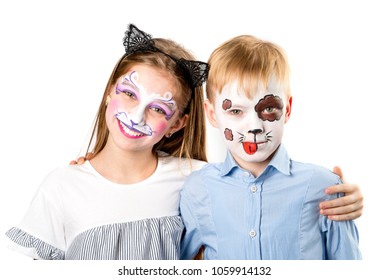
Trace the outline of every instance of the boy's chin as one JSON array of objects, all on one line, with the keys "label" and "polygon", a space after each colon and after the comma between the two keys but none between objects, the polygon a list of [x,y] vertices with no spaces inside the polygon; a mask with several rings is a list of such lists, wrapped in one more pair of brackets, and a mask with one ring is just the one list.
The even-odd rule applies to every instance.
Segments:
[{"label": "boy's chin", "polygon": [[274,154],[277,149],[277,147],[270,149],[264,149],[260,150],[260,149],[253,153],[251,152],[250,154],[245,151],[245,149],[242,149],[238,151],[234,151],[230,150],[231,153],[236,161],[238,162],[257,163],[266,164],[270,161]]},{"label": "boy's chin", "polygon": [[244,161],[244,162],[253,163],[257,163],[264,162],[268,160],[272,153],[271,152],[269,153],[257,152],[253,154],[248,154],[243,151],[235,152],[230,151],[235,160],[239,162]]}]

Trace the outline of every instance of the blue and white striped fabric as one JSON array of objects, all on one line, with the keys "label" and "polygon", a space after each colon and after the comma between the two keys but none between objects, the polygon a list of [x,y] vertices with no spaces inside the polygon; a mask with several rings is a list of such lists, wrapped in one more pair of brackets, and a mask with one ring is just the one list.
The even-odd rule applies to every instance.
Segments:
[{"label": "blue and white striped fabric", "polygon": [[134,222],[106,225],[88,230],[78,235],[73,241],[65,252],[50,245],[17,228],[10,229],[6,234],[11,240],[18,244],[28,248],[34,248],[40,259],[53,260],[60,260],[64,259],[71,260],[138,260],[179,259],[180,255],[179,248],[183,225],[179,216],[166,217],[149,219]]},{"label": "blue and white striped fabric", "polygon": [[28,210],[26,215],[19,225],[9,230],[6,234],[11,240],[10,248],[37,259],[81,259],[96,260],[129,259],[180,259],[180,242],[184,227],[179,214],[179,199],[184,179],[194,170],[199,169],[205,162],[181,160],[173,157],[160,157],[157,168],[153,175],[141,182],[129,185],[116,184],[106,179],[94,170],[89,161],[80,166],[66,166],[58,168],[51,172],[42,183]]}]

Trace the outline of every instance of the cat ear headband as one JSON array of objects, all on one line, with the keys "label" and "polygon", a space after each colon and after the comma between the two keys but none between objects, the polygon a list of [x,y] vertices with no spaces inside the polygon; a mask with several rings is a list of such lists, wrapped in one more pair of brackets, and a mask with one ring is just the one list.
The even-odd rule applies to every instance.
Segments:
[{"label": "cat ear headband", "polygon": [[206,81],[209,69],[208,64],[204,62],[188,60],[181,58],[178,59],[173,57],[159,49],[155,45],[155,43],[150,34],[148,34],[140,30],[134,25],[130,24],[127,31],[125,32],[125,36],[123,39],[123,44],[125,47],[126,54],[129,55],[134,53],[151,52],[158,52],[162,53],[170,58],[175,61],[177,65],[182,72],[186,80],[191,87],[192,88],[199,87]]}]

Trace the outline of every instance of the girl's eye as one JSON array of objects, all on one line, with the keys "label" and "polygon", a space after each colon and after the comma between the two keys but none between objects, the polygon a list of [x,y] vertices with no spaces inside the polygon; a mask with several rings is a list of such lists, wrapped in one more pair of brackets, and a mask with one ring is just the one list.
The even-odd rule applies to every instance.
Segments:
[{"label": "girl's eye", "polygon": [[166,115],[166,112],[160,108],[158,107],[151,107],[150,109],[160,114],[165,115]]},{"label": "girl's eye", "polygon": [[127,90],[123,91],[123,93],[124,93],[131,98],[137,100],[137,97],[133,92],[129,91],[125,91]]}]

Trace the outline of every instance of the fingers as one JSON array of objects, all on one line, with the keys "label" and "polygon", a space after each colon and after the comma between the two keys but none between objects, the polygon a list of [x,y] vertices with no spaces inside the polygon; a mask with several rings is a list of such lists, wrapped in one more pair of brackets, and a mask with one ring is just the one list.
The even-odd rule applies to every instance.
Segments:
[{"label": "fingers", "polygon": [[79,157],[77,160],[73,160],[68,164],[73,165],[83,165],[81,164],[85,163],[86,160],[90,160],[86,157],[87,158],[83,157]]},{"label": "fingers", "polygon": [[362,215],[362,208],[361,210],[355,211],[347,214],[337,215],[329,215],[328,217],[330,220],[339,221],[354,220],[358,218]]},{"label": "fingers", "polygon": [[[326,194],[345,193],[345,196],[333,200],[325,201],[320,203],[320,209],[328,209],[336,207],[345,206],[352,204],[354,204],[355,209],[363,209],[363,200],[364,198],[358,186],[354,184],[340,184],[338,185],[330,186],[325,190]],[[342,213],[345,214],[347,213]]]},{"label": "fingers", "polygon": [[358,194],[358,196],[362,196],[359,189],[358,185],[354,184],[337,184],[339,185],[334,185],[329,187],[325,189],[326,194],[344,193],[347,194]]},{"label": "fingers", "polygon": [[337,198],[332,200],[324,201],[319,204],[320,209],[329,209],[334,208],[351,205],[357,203],[358,201],[358,199],[353,195],[347,195],[349,196],[345,196]]},{"label": "fingers", "polygon": [[85,164],[86,158],[84,157],[79,157],[77,160],[77,164],[82,165],[84,162]]},{"label": "fingers", "polygon": [[327,216],[329,219],[339,221],[347,220],[351,220],[359,218],[362,214],[363,210],[363,197],[359,199],[352,195],[350,195],[333,200],[320,203],[320,214]]},{"label": "fingers", "polygon": [[91,160],[94,156],[94,154],[92,153],[87,153],[86,156],[86,160]]},{"label": "fingers", "polygon": [[[358,202],[347,204],[342,203],[338,203],[342,206],[325,207],[324,203],[320,205],[320,213],[323,215],[328,215],[326,216],[334,215],[338,215],[349,214],[355,212],[361,211],[363,208],[363,202],[361,201],[356,201]],[[337,204],[335,201],[333,204]]]},{"label": "fingers", "polygon": [[335,166],[333,169],[333,172],[339,176],[340,177],[343,182],[344,180],[343,173],[340,167],[339,166]]}]

